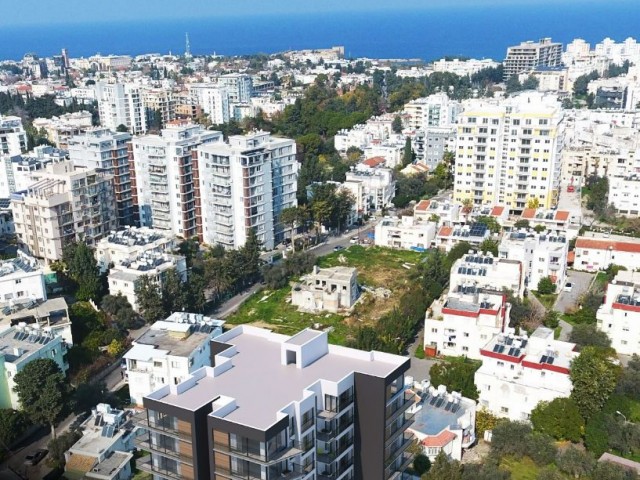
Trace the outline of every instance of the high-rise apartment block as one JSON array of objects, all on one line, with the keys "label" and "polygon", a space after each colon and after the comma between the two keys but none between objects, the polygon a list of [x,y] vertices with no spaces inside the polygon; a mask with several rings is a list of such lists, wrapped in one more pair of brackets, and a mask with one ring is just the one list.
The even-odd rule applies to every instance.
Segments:
[{"label": "high-rise apartment block", "polygon": [[202,209],[203,239],[205,243],[223,245],[229,248],[237,248],[244,245],[249,229],[253,229],[264,247],[269,250],[283,240],[284,228],[278,221],[280,213],[283,209],[297,205],[297,177],[299,165],[296,159],[296,145],[294,140],[273,137],[267,132],[257,131],[246,135],[231,136],[227,143],[210,143],[199,147],[197,153],[200,172],[200,190],[202,198]]},{"label": "high-rise apartment block", "polygon": [[197,125],[170,125],[161,131],[161,135],[149,135],[134,138],[131,144],[129,159],[133,163],[132,176],[134,206],[138,208],[141,225],[151,227],[164,233],[185,238],[193,237],[201,234],[200,184],[199,180],[200,170],[197,160],[192,154],[199,145],[212,142],[222,142],[222,133],[215,131],[208,131]]},{"label": "high-rise apartment block", "polygon": [[20,117],[10,116],[4,116],[0,115],[0,155],[19,155],[27,150],[27,137],[21,121]]},{"label": "high-rise apartment block", "polygon": [[537,67],[554,67],[562,65],[562,43],[552,42],[550,38],[545,38],[536,42],[530,41],[522,42],[520,45],[508,47],[506,57],[504,61],[504,81],[508,80],[512,76],[528,72]]},{"label": "high-rise apartment block", "polygon": [[414,416],[407,411],[414,403],[414,393],[405,391],[404,376],[410,364],[409,358],[378,352],[365,352],[329,344],[326,332],[305,330],[291,337],[275,334],[255,327],[239,326],[211,341],[211,367],[202,368],[180,383],[162,387],[144,398],[145,412],[138,415],[139,424],[149,432],[144,448],[151,453],[151,459],[138,462],[138,468],[163,478],[208,479],[259,478],[264,480],[287,479],[383,480],[398,479],[412,459],[406,450],[413,442],[413,436],[406,432]]},{"label": "high-rise apartment block", "polygon": [[75,168],[72,161],[49,164],[42,179],[25,190],[11,194],[11,208],[13,212],[16,232],[21,246],[32,255],[50,262],[61,259],[63,247],[74,241],[85,241],[88,245],[92,245],[117,227],[117,215],[112,176],[100,170],[79,168]]},{"label": "high-rise apartment block", "polygon": [[99,169],[113,176],[118,224],[120,226],[131,226],[136,225],[138,220],[136,210],[134,209],[130,169],[127,144],[131,139],[131,135],[127,133],[115,133],[105,128],[94,128],[81,135],[73,137],[69,140],[69,157],[76,166],[81,166],[91,169]]},{"label": "high-rise apartment block", "polygon": [[121,125],[125,126],[131,134],[144,134],[147,130],[147,125],[146,116],[141,89],[138,85],[117,83],[115,84],[109,84],[102,82],[96,82],[96,94],[98,105],[100,120],[102,126],[114,131]]},{"label": "high-rise apartment block", "polygon": [[497,103],[480,100],[473,100],[466,104],[464,112],[460,115],[457,130],[454,194],[454,200],[460,202],[470,199],[477,205],[490,204],[506,205],[513,211],[521,212],[527,205],[528,201],[537,199],[539,206],[549,208],[557,205],[561,174],[561,152],[564,141],[565,124],[562,109],[556,99],[534,92],[525,92]]},{"label": "high-rise apartment block", "polygon": [[195,103],[201,107],[203,112],[208,115],[212,124],[219,125],[229,121],[230,115],[229,93],[227,89],[213,84],[194,84],[189,86],[190,93]]},{"label": "high-rise apartment block", "polygon": [[142,91],[142,99],[147,119],[147,124],[148,128],[154,124],[159,124],[165,127],[171,121],[175,119],[175,114],[176,102],[174,98],[172,90],[161,88],[144,88]]},{"label": "high-rise apartment block", "polygon": [[230,74],[223,75],[218,78],[218,84],[227,89],[229,96],[229,101],[232,103],[248,103],[253,93],[253,81],[251,75],[236,73],[232,73]]}]

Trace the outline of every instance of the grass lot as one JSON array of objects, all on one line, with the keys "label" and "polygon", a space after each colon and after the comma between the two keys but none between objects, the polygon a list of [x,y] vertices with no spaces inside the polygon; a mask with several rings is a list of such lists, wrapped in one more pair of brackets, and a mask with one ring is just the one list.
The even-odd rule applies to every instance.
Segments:
[{"label": "grass lot", "polygon": [[562,326],[559,326],[554,329],[554,339],[558,339],[559,338],[562,331]]},{"label": "grass lot", "polygon": [[373,288],[383,287],[391,291],[390,298],[376,298],[366,293],[350,315],[302,313],[289,303],[291,290],[290,286],[274,291],[264,290],[255,294],[244,303],[236,313],[226,319],[228,325],[243,324],[250,323],[254,325],[272,329],[281,334],[293,334],[305,328],[319,324],[321,329],[332,328],[329,334],[330,343],[344,344],[353,328],[359,324],[373,323],[383,315],[393,309],[401,295],[410,285],[410,268],[405,268],[404,264],[415,264],[423,260],[427,254],[410,251],[393,250],[376,247],[351,246],[347,249],[332,253],[319,259],[318,265],[323,268],[335,266],[350,266],[358,269],[358,279],[360,284]]},{"label": "grass lot", "polygon": [[537,292],[533,291],[532,292],[535,296],[540,302],[547,310],[551,310],[553,307],[558,297],[558,294],[538,294]]},{"label": "grass lot", "polygon": [[512,458],[503,459],[500,466],[511,472],[511,480],[536,480],[538,474],[540,470],[531,459],[527,457],[524,457],[519,460]]}]

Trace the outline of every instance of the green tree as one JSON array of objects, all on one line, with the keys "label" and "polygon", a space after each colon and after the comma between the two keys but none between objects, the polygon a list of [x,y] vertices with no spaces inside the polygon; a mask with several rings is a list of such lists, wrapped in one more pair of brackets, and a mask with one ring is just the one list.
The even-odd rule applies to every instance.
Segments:
[{"label": "green tree", "polygon": [[295,245],[293,231],[297,223],[299,216],[298,207],[294,206],[283,209],[280,214],[280,222],[289,230],[290,234],[290,238],[292,245],[293,250],[295,251]]},{"label": "green tree", "polygon": [[182,279],[176,268],[171,268],[165,272],[161,290],[161,294],[164,314],[169,316],[172,312],[181,311],[185,311],[189,308],[188,301],[188,286]]},{"label": "green tree", "polygon": [[164,309],[163,300],[161,294],[161,290],[159,286],[152,278],[147,275],[142,275],[135,284],[134,291],[137,299],[138,309],[146,322],[151,323],[165,318],[168,314]]},{"label": "green tree", "polygon": [[414,457],[413,464],[413,468],[417,475],[421,476],[429,471],[430,467],[431,467],[431,463],[429,459],[425,454],[419,453]]},{"label": "green tree", "polygon": [[499,233],[502,228],[498,222],[495,217],[489,216],[479,216],[476,218],[476,222],[485,224],[489,230],[493,233]]},{"label": "green tree", "polygon": [[561,471],[575,478],[580,478],[585,477],[592,471],[595,462],[591,456],[586,452],[574,446],[570,446],[560,451],[556,460],[556,464]]},{"label": "green tree", "polygon": [[590,346],[603,349],[607,349],[611,346],[611,341],[605,332],[603,332],[597,328],[595,324],[585,323],[575,325],[571,331],[569,340],[578,345],[579,349]]},{"label": "green tree", "polygon": [[111,395],[106,386],[103,382],[97,382],[93,383],[80,383],[73,393],[73,409],[74,413],[79,414],[84,412],[88,412],[99,403],[108,403],[112,401]]},{"label": "green tree", "polygon": [[396,115],[393,120],[391,126],[394,133],[398,134],[402,133],[402,127],[403,129],[402,121],[401,117],[398,115]]},{"label": "green tree", "polygon": [[519,229],[527,229],[530,227],[530,223],[529,220],[525,219],[518,219],[514,224],[514,228]]},{"label": "green tree", "polygon": [[532,410],[530,419],[536,431],[550,435],[559,440],[568,440],[575,443],[580,441],[585,424],[576,404],[571,398],[557,398],[549,402],[541,402]]},{"label": "green tree", "polygon": [[540,279],[537,286],[537,290],[538,294],[545,295],[554,293],[556,290],[556,286],[550,277],[547,276]]},{"label": "green tree", "polygon": [[430,370],[430,376],[431,380],[434,385],[446,385],[450,391],[456,391],[461,392],[463,396],[476,400],[478,397],[478,392],[474,382],[475,373],[481,365],[468,359],[463,361],[439,362],[433,365]]},{"label": "green tree", "polygon": [[24,412],[15,410],[8,408],[10,409],[0,409],[0,450],[8,449],[16,440],[22,436],[30,425],[29,417]]},{"label": "green tree", "polygon": [[535,76],[531,75],[529,75],[522,84],[522,89],[525,90],[535,90],[537,89],[539,85],[539,81]]},{"label": "green tree", "polygon": [[616,359],[612,354],[590,346],[583,349],[578,357],[571,362],[570,378],[573,386],[571,397],[575,402],[583,418],[587,420],[601,409],[615,389],[620,370],[619,366],[614,363]]},{"label": "green tree", "polygon": [[499,245],[498,241],[494,240],[490,238],[486,238],[481,242],[479,246],[479,250],[484,254],[491,253],[494,257],[498,257],[498,253]]},{"label": "green tree", "polygon": [[560,318],[560,313],[554,310],[548,310],[545,314],[543,318],[543,325],[548,328],[553,329],[557,328],[559,326]]},{"label": "green tree", "polygon": [[637,479],[637,473],[630,470],[622,466],[606,461],[604,462],[597,462],[591,476],[592,479],[603,480],[633,480]]},{"label": "green tree", "polygon": [[123,133],[128,133],[128,127],[123,124],[121,124],[116,127],[116,132]]},{"label": "green tree", "polygon": [[476,423],[475,427],[476,433],[477,438],[481,439],[484,438],[484,434],[486,431],[490,431],[495,427],[499,420],[499,418],[490,412],[484,407],[476,412]]},{"label": "green tree", "polygon": [[500,420],[492,430],[491,451],[500,457],[509,456],[520,458],[528,453],[526,439],[532,432],[531,428],[527,423],[521,422],[517,422],[506,420]]},{"label": "green tree", "polygon": [[52,467],[58,469],[62,469],[65,465],[65,452],[71,448],[82,436],[82,433],[76,430],[72,430],[61,434],[58,438],[54,437],[49,442],[47,446],[49,451],[47,463]]},{"label": "green tree", "polygon": [[565,476],[560,472],[551,466],[547,466],[540,470],[537,475],[536,480],[565,480]]},{"label": "green tree", "polygon": [[412,145],[410,137],[406,137],[405,144],[403,151],[402,163],[402,167],[405,167],[411,164],[415,159],[415,153],[412,148]]},{"label": "green tree", "polygon": [[97,263],[92,249],[83,242],[68,244],[63,250],[63,259],[67,273],[72,280],[79,286],[75,296],[78,301],[86,301],[90,299],[98,299],[101,292],[101,285]]},{"label": "green tree", "polygon": [[14,390],[18,396],[22,409],[33,423],[50,425],[52,437],[56,438],[55,426],[63,417],[69,392],[69,388],[64,375],[54,360],[48,359],[36,359],[26,364],[24,368],[14,376]]},{"label": "green tree", "polygon": [[422,476],[422,480],[462,480],[462,467],[458,461],[449,459],[445,453],[441,451],[436,458],[428,472]]},{"label": "green tree", "polygon": [[634,400],[640,400],[640,357],[635,353],[628,362],[627,366],[623,369],[616,388],[616,392],[626,396]]},{"label": "green tree", "polygon": [[463,257],[468,254],[470,250],[474,250],[471,244],[465,241],[462,241],[455,244],[452,248],[447,255],[447,262],[449,270],[453,264],[459,259]]}]

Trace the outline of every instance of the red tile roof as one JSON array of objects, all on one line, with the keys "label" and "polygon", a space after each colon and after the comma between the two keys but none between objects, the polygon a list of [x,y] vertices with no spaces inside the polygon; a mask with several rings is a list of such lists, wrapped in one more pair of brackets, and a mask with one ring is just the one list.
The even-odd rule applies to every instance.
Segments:
[{"label": "red tile roof", "polygon": [[635,243],[610,240],[601,240],[579,237],[576,241],[576,248],[605,250],[610,248],[615,251],[620,251],[634,253],[640,253],[640,243]]},{"label": "red tile roof", "polygon": [[416,204],[415,209],[417,211],[426,211],[431,203],[430,200],[421,200]]},{"label": "red tile roof", "polygon": [[523,210],[521,217],[525,219],[530,219],[534,218],[536,213],[536,209],[528,208],[527,208]]},{"label": "red tile roof", "polygon": [[385,163],[386,159],[384,157],[378,156],[377,157],[373,157],[365,160],[363,163],[365,165],[373,168]]},{"label": "red tile roof", "polygon": [[575,250],[571,250],[573,251],[568,252],[567,261],[567,263],[574,263],[575,261]]},{"label": "red tile roof", "polygon": [[439,232],[438,231],[438,236],[442,236],[446,237],[450,236],[453,231],[453,228],[451,227],[446,226],[442,226]]},{"label": "red tile roof", "polygon": [[492,208],[490,215],[493,216],[500,216],[504,212],[505,208],[506,207],[500,206],[496,206]]},{"label": "red tile roof", "polygon": [[564,221],[568,220],[570,213],[569,211],[557,211],[555,216],[555,220]]},{"label": "red tile roof", "polygon": [[448,430],[444,430],[439,434],[435,436],[426,437],[421,442],[423,446],[428,447],[444,447],[456,438],[456,434]]}]

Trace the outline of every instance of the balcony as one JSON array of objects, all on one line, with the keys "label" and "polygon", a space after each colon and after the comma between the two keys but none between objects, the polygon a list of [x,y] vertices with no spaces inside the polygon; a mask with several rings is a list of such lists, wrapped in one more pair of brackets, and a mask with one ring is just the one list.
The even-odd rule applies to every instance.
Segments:
[{"label": "balcony", "polygon": [[163,423],[157,422],[147,417],[147,411],[145,410],[136,414],[132,417],[135,424],[143,428],[157,432],[191,443],[192,440],[191,433],[178,431],[175,427]]},{"label": "balcony", "polygon": [[353,478],[353,472],[347,473],[353,465],[353,458],[341,461],[339,465],[333,470],[325,470],[319,469],[319,472],[316,477],[319,480],[349,480]]},{"label": "balcony", "polygon": [[265,456],[258,451],[256,451],[249,449],[242,449],[234,448],[228,445],[217,442],[215,442],[212,450],[236,457],[247,459],[265,465],[270,465],[275,463],[301,454],[310,448],[308,445],[303,445],[299,443],[293,443],[291,446],[282,448]]},{"label": "balcony", "polygon": [[316,439],[320,441],[327,442],[332,440],[338,437],[342,434],[346,432],[353,424],[353,415],[346,415],[341,417],[338,421],[334,420],[325,423],[325,427],[316,431]]},{"label": "balcony", "polygon": [[144,457],[136,461],[137,468],[141,470],[154,476],[154,478],[158,477],[169,480],[182,480],[188,478],[178,472],[173,470],[169,470],[152,464],[152,461],[150,456]]},{"label": "balcony", "polygon": [[405,411],[414,404],[413,398],[414,396],[413,392],[409,391],[405,391],[400,398],[395,400],[391,404],[386,407],[386,414],[385,416],[387,420],[386,423],[388,425],[398,418],[399,415]]},{"label": "balcony", "polygon": [[402,463],[398,466],[390,466],[385,469],[385,478],[388,480],[399,480],[404,479],[404,471],[408,468],[411,463],[413,459],[413,455],[403,451],[402,458]]},{"label": "balcony", "polygon": [[385,446],[389,445],[398,435],[409,427],[412,423],[415,415],[413,414],[408,414],[405,412],[403,420],[400,425],[395,425],[386,428],[385,433]]},{"label": "balcony", "polygon": [[405,433],[402,438],[402,442],[398,445],[393,447],[389,452],[385,454],[385,464],[387,464],[394,460],[412,444],[414,440],[414,436],[410,433],[406,432]]},{"label": "balcony", "polygon": [[180,448],[177,446],[173,448],[169,447],[165,447],[151,442],[147,436],[138,436],[135,440],[136,445],[143,450],[148,451],[177,460],[183,463],[192,464],[193,458],[192,454],[187,454],[176,449]]},{"label": "balcony", "polygon": [[349,438],[349,439],[343,442],[334,450],[325,452],[320,449],[319,448],[316,457],[318,462],[329,464],[333,463],[337,459],[349,449],[353,444],[353,438]]}]

